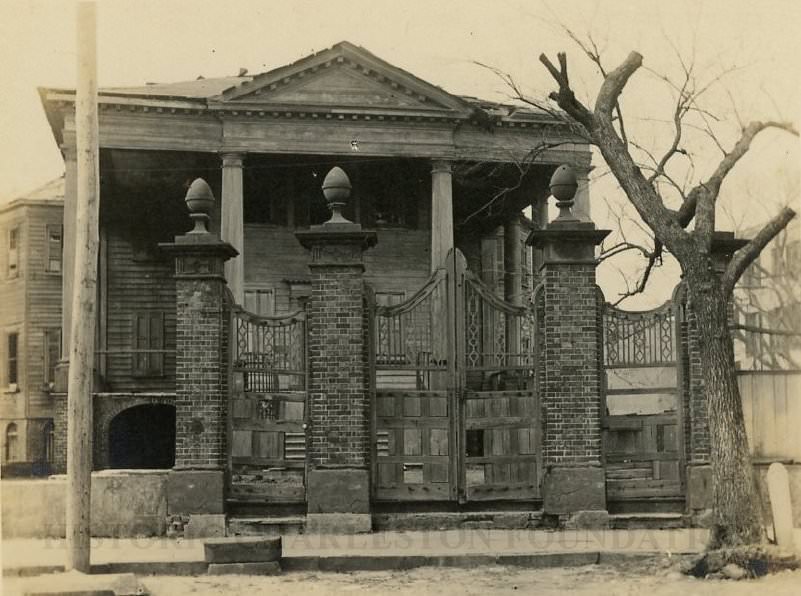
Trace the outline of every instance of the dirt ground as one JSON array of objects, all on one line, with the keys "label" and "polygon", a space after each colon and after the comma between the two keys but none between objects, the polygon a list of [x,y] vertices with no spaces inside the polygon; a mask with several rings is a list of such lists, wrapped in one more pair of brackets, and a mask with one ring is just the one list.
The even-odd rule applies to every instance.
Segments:
[{"label": "dirt ground", "polygon": [[755,580],[733,581],[692,579],[667,570],[644,569],[640,571],[601,565],[571,568],[530,569],[494,566],[471,569],[447,568],[421,568],[407,571],[336,573],[290,573],[276,577],[236,576],[208,576],[192,577],[158,576],[142,578],[142,582],[153,596],[205,595],[298,594],[320,595],[358,593],[420,596],[424,594],[451,595],[509,595],[513,594],[562,595],[567,594],[625,596],[695,595],[743,596],[759,593],[771,596],[796,596],[801,594],[801,571],[784,572]]}]

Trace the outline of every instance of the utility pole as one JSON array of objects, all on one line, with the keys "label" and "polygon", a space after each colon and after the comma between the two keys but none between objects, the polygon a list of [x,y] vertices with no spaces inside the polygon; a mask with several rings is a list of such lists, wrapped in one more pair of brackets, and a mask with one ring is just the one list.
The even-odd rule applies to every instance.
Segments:
[{"label": "utility pole", "polygon": [[82,1],[77,4],[77,76],[75,112],[77,159],[77,181],[75,263],[74,271],[64,273],[74,276],[72,303],[71,340],[68,380],[67,429],[67,486],[66,515],[67,569],[90,573],[90,536],[92,445],[92,401],[96,308],[97,265],[99,238],[99,170],[96,60],[96,6],[94,2]]}]

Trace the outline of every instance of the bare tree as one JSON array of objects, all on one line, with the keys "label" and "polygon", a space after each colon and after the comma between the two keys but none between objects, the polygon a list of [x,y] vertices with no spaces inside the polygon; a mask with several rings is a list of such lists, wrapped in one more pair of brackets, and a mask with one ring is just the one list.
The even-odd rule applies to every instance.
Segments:
[{"label": "bare tree", "polygon": [[[757,121],[742,125],[739,138],[729,150],[712,135],[723,155],[709,178],[687,189],[668,174],[670,161],[686,153],[682,147],[686,115],[693,113],[706,123],[713,116],[699,108],[697,99],[708,87],[696,88],[691,65],[684,65],[685,80],[677,86],[665,79],[675,90],[676,103],[671,117],[673,132],[668,148],[659,156],[653,154],[650,165],[636,159],[643,153],[630,138],[624,124],[620,98],[632,76],[643,68],[643,57],[634,51],[615,69],[605,70],[594,45],[580,46],[601,71],[602,81],[593,106],[589,107],[578,99],[570,83],[566,53],[558,53],[558,68],[543,54],[539,58],[558,86],[558,90],[550,94],[576,132],[597,148],[629,201],[653,235],[654,245],[648,252],[649,265],[645,271],[646,277],[667,249],[678,262],[687,284],[691,308],[697,317],[711,436],[715,522],[711,547],[759,542],[764,539],[738,387],[736,381],[733,345],[727,314],[727,306],[736,283],[766,245],[785,227],[796,213],[785,207],[742,248],[738,249],[722,274],[713,267],[711,249],[716,220],[716,206],[722,184],[728,175],[750,148],[755,137],[767,129],[777,129],[798,136],[798,132],[790,123],[779,121]],[[677,208],[671,208],[669,193],[676,193],[682,198]],[[520,99],[543,106],[526,98],[509,80]]]}]

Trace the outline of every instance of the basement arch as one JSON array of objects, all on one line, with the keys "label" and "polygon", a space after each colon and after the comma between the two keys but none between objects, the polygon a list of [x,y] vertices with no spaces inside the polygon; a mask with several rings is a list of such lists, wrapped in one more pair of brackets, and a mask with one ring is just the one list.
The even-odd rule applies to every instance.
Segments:
[{"label": "basement arch", "polygon": [[111,419],[108,428],[108,467],[114,469],[168,469],[173,467],[175,459],[175,406],[166,404],[144,404],[125,409]]}]

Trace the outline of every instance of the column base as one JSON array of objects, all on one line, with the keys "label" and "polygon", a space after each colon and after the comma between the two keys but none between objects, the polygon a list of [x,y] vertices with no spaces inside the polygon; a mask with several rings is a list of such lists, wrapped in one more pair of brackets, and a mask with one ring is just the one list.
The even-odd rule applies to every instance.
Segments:
[{"label": "column base", "polygon": [[361,469],[317,469],[309,471],[307,478],[307,514],[365,514],[370,515],[369,482],[369,475],[367,470]]},{"label": "column base", "polygon": [[310,513],[306,515],[305,528],[305,534],[347,534],[368,533],[372,531],[372,515],[363,513],[358,514],[342,513],[320,513],[314,514]]},{"label": "column base", "polygon": [[687,508],[689,513],[695,513],[712,508],[713,504],[713,490],[712,469],[710,464],[689,464],[686,469],[687,485]]},{"label": "column base", "polygon": [[546,471],[543,480],[543,510],[545,514],[559,514],[574,513],[582,511],[606,511],[605,472],[602,467],[559,467],[553,466]]},{"label": "column base", "polygon": [[167,488],[167,501],[168,515],[215,514],[224,514],[224,470],[171,470],[168,475]]}]

